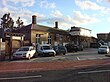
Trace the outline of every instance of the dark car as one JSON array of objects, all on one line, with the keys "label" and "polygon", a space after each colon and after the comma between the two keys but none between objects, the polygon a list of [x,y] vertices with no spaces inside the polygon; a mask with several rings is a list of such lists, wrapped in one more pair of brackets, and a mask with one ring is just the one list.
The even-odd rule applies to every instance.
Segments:
[{"label": "dark car", "polygon": [[73,51],[77,52],[78,50],[78,46],[73,44],[66,44],[65,47],[67,48],[67,52],[73,52]]},{"label": "dark car", "polygon": [[78,51],[83,51],[83,45],[77,45]]},{"label": "dark car", "polygon": [[66,47],[68,52],[74,52],[75,50],[75,52],[79,51],[83,51],[83,45],[70,44],[66,44],[65,47]]},{"label": "dark car", "polygon": [[54,46],[53,48],[55,51],[57,55],[61,54],[65,55],[67,52],[67,50],[65,46]]}]

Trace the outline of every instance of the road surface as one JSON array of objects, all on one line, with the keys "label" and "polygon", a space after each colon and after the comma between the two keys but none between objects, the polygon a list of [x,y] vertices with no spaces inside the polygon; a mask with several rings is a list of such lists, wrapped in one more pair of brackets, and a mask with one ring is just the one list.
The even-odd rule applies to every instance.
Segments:
[{"label": "road surface", "polygon": [[42,71],[38,71],[24,72],[8,73],[4,73],[2,74],[1,72],[0,78],[0,82],[110,82],[110,66],[100,66],[98,67],[92,67],[86,68],[74,69],[60,70],[56,70]]}]

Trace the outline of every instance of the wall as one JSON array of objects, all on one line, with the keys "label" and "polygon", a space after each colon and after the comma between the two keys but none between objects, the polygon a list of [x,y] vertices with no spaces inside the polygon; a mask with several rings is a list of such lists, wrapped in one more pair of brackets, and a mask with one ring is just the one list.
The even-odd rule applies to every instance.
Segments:
[{"label": "wall", "polygon": [[31,43],[36,43],[36,34],[41,34],[41,43],[44,41],[48,41],[48,33],[46,32],[37,31],[35,30],[31,30]]},{"label": "wall", "polygon": [[91,37],[91,31],[86,29],[80,28],[80,30],[74,30],[74,27],[73,30],[69,33],[74,36],[75,35],[84,36]]},{"label": "wall", "polygon": [[0,56],[2,52],[3,53],[4,50],[5,52],[5,42],[2,42],[2,38],[0,38]]},{"label": "wall", "polygon": [[91,37],[91,31],[85,29],[81,29],[80,31],[80,35],[83,36]]}]

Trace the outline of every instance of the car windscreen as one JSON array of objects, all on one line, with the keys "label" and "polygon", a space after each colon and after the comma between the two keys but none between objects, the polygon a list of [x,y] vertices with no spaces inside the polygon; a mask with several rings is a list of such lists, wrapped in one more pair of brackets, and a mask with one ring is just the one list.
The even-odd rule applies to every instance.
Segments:
[{"label": "car windscreen", "polygon": [[43,46],[43,50],[47,50],[52,48],[49,46]]},{"label": "car windscreen", "polygon": [[62,46],[60,46],[59,49],[63,50],[66,49]]},{"label": "car windscreen", "polygon": [[106,47],[99,47],[102,48],[108,48]]},{"label": "car windscreen", "polygon": [[29,51],[29,48],[21,48],[17,51]]}]

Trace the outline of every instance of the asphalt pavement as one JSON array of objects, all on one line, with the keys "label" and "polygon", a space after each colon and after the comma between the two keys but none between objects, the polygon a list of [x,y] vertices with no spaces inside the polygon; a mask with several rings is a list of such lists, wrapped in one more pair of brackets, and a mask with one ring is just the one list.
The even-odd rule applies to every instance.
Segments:
[{"label": "asphalt pavement", "polygon": [[102,66],[92,66],[84,68],[72,69],[60,70],[56,70],[40,71],[34,71],[22,72],[18,72],[4,73],[0,73],[1,74],[0,77],[0,82],[110,82],[110,65],[104,65]]},{"label": "asphalt pavement", "polygon": [[44,57],[34,58],[30,60],[22,60],[4,61],[0,62],[0,82],[35,82],[110,82],[109,75],[110,77],[110,58],[105,56],[105,54],[97,54],[97,50],[95,49],[88,49],[81,52],[73,53],[69,53],[65,55],[62,55],[54,57]]}]

